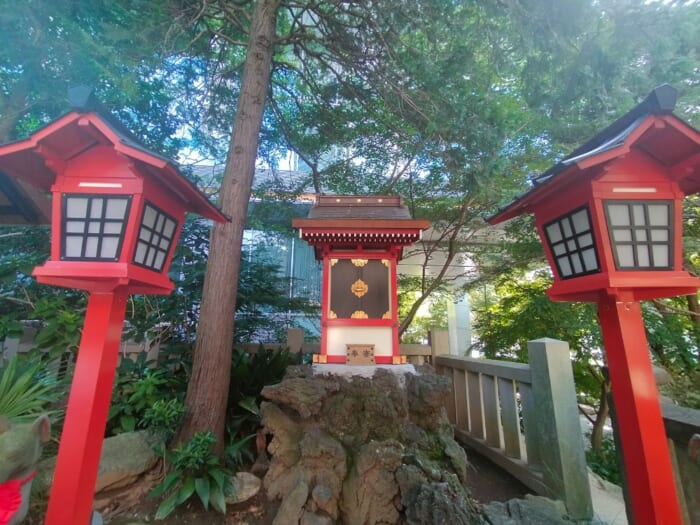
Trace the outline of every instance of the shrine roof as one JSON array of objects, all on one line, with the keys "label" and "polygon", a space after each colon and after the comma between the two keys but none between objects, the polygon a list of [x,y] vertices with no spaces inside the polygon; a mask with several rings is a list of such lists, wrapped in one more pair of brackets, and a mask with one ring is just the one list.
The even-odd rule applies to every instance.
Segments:
[{"label": "shrine roof", "polygon": [[349,195],[323,195],[318,197],[316,202],[309,212],[308,217],[292,220],[292,226],[296,228],[313,228],[343,230],[374,230],[378,229],[399,230],[412,229],[423,230],[429,228],[430,222],[423,219],[412,219],[410,212],[400,196],[374,195],[369,196]]},{"label": "shrine roof", "polygon": [[348,196],[322,195],[311,209],[308,216],[309,219],[378,219],[403,220],[412,218],[409,210],[403,203],[402,198],[398,196],[364,196],[352,195]]}]

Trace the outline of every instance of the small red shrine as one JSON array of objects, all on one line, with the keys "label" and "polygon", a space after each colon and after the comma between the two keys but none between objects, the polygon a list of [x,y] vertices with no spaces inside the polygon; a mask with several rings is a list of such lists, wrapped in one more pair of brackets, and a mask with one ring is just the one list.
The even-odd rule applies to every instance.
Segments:
[{"label": "small red shrine", "polygon": [[422,219],[412,219],[409,211],[399,196],[343,196],[326,195],[318,197],[307,218],[292,220],[292,226],[299,230],[300,237],[315,248],[316,258],[323,263],[321,334],[321,352],[314,360],[320,363],[376,364],[398,364],[403,361],[399,355],[397,297],[397,264],[402,258],[403,248],[420,240],[423,231],[429,227],[429,221]]}]

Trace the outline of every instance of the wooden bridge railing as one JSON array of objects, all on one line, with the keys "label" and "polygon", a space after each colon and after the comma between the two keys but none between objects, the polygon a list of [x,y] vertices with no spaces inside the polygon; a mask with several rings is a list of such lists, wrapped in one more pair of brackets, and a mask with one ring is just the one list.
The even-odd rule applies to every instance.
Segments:
[{"label": "wooden bridge railing", "polygon": [[441,355],[434,362],[438,372],[452,378],[453,396],[448,403],[447,412],[455,427],[455,435],[458,440],[500,466],[537,493],[563,500],[572,519],[590,519],[593,514],[583,442],[577,406],[568,343],[549,339],[540,339],[529,343],[529,364]]}]

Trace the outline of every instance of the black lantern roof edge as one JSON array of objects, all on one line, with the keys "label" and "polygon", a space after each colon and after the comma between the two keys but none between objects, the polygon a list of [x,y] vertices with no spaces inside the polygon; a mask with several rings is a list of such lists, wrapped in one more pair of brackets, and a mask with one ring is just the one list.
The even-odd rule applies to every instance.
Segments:
[{"label": "black lantern roof edge", "polygon": [[[117,136],[120,142],[126,146],[133,148],[167,163],[197,192],[203,195],[205,199],[209,200],[199,189],[196,184],[182,173],[178,164],[169,158],[154,152],[145,146],[136,135],[117,119],[112,114],[100,101],[95,95],[92,87],[84,85],[68,88],[68,101],[72,111],[80,113],[96,113],[103,121]],[[223,213],[220,207],[212,203],[209,203],[215,208],[230,222],[232,218],[228,215]]]},{"label": "black lantern roof edge", "polygon": [[120,142],[171,164],[174,164],[172,160],[149,149],[144,145],[136,135],[117,119],[112,114],[100,101],[94,94],[94,90],[91,86],[80,85],[68,89],[68,100],[71,110],[81,113],[95,113],[118,135]]},{"label": "black lantern roof edge", "polygon": [[574,159],[578,160],[586,156],[602,152],[620,145],[624,140],[644,118],[650,115],[660,115],[672,113],[675,108],[677,97],[677,90],[669,84],[662,84],[650,92],[645,99],[615,121],[572,152],[566,157],[540,175],[533,178],[532,181],[535,186],[544,182],[569,165]]},{"label": "black lantern roof edge", "polygon": [[[486,222],[490,222],[500,215],[506,210],[514,207],[521,200],[539,187],[549,182],[558,174],[566,169],[573,163],[589,156],[598,154],[622,145],[631,132],[649,115],[663,115],[672,114],[676,104],[678,92],[674,87],[668,84],[662,84],[651,91],[645,99],[604,129],[595,135],[560,161],[542,173],[530,179],[533,187],[519,195],[510,203],[499,208],[497,212],[485,218]],[[693,127],[683,121],[688,127]]]}]

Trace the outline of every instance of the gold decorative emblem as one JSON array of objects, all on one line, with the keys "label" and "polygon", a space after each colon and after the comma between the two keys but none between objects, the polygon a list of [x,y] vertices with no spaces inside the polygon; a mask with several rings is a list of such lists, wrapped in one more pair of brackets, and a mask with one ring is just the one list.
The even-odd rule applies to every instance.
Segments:
[{"label": "gold decorative emblem", "polygon": [[353,283],[351,287],[351,292],[359,298],[360,298],[366,294],[368,290],[368,287],[366,283],[360,279],[359,279]]},{"label": "gold decorative emblem", "polygon": [[333,310],[329,310],[329,313],[328,318],[331,319],[337,319],[337,315]]},{"label": "gold decorative emblem", "polygon": [[382,319],[392,319],[391,311],[388,311],[383,314]]},{"label": "gold decorative emblem", "polygon": [[352,264],[356,266],[357,267],[364,267],[368,262],[368,260],[366,259],[351,259]]},{"label": "gold decorative emblem", "polygon": [[351,316],[351,318],[356,319],[366,319],[369,317],[368,316],[364,311],[358,310],[354,312],[353,312]]},{"label": "gold decorative emblem", "polygon": [[330,259],[330,265],[331,267],[335,265],[336,263],[337,265],[338,259]]},{"label": "gold decorative emblem", "polygon": [[383,265],[385,265],[387,268],[391,268],[391,264],[390,260],[386,259],[382,259],[381,261]]}]

